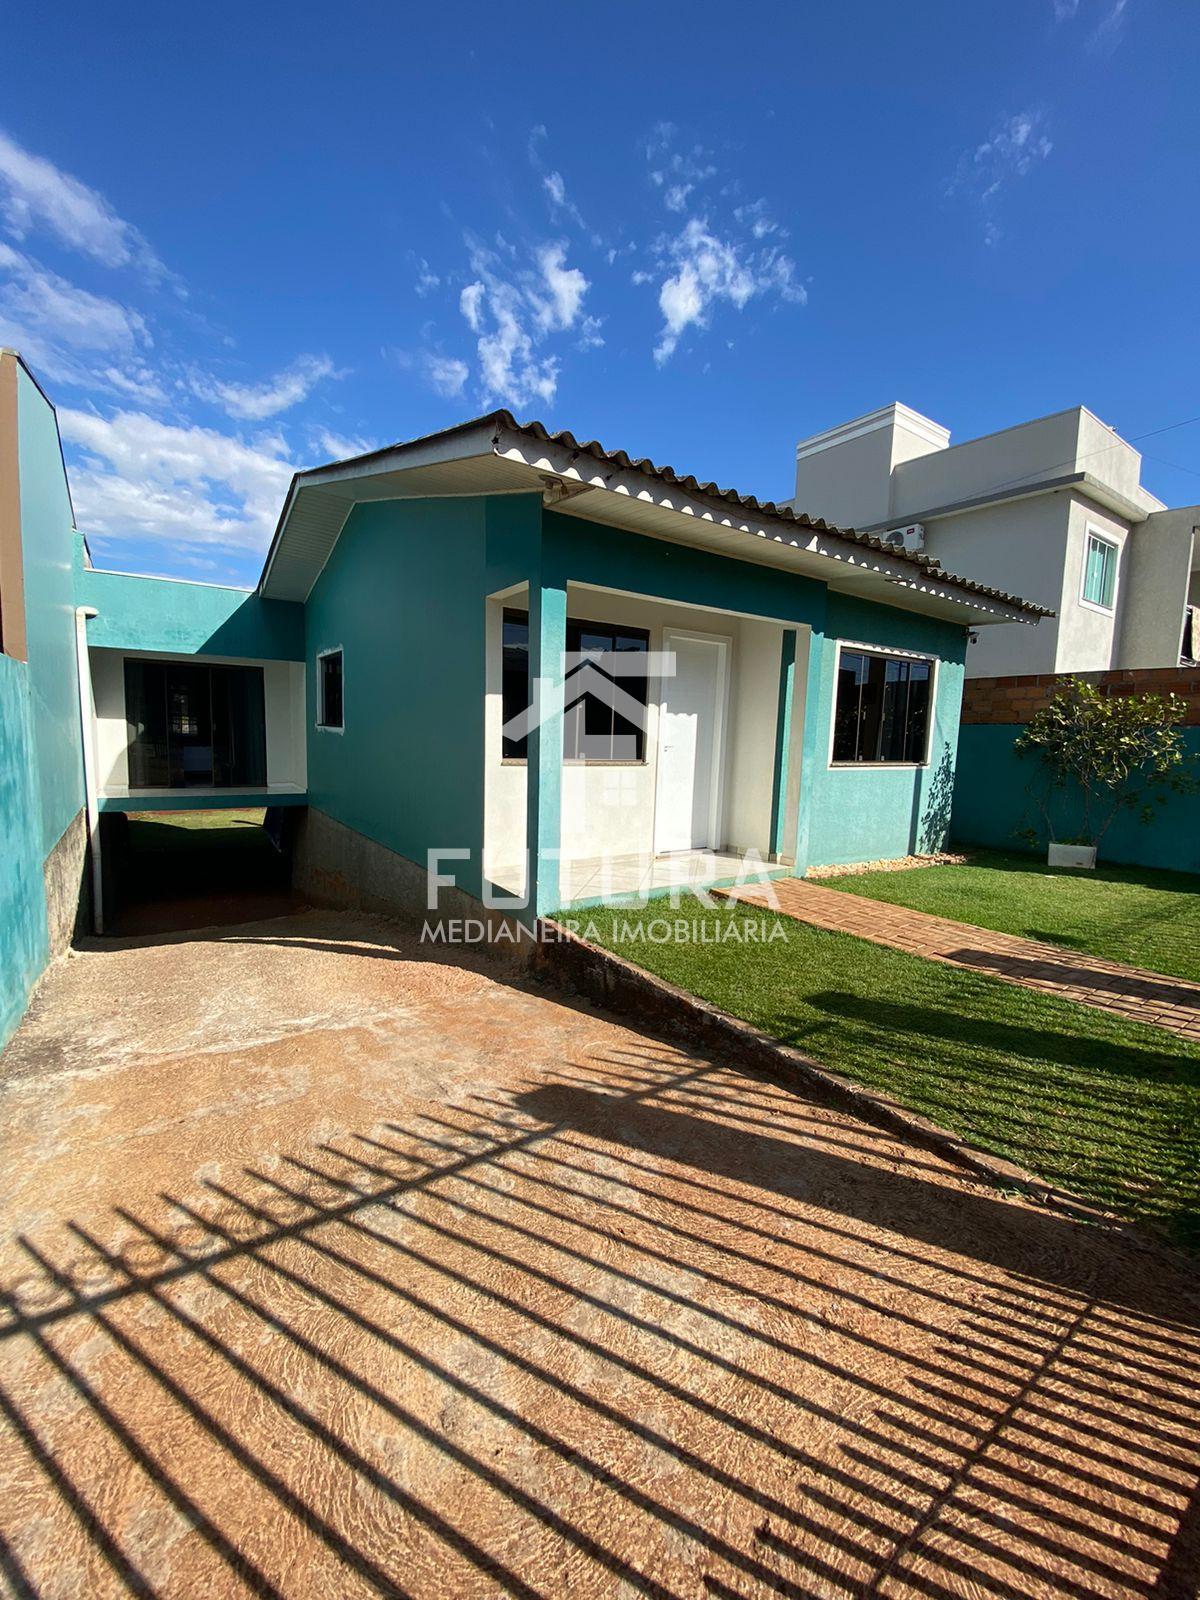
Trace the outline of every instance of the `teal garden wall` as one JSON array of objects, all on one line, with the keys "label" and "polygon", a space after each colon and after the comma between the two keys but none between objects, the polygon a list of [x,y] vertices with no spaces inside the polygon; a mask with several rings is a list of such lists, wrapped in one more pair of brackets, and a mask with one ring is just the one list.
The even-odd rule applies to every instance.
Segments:
[{"label": "teal garden wall", "polygon": [[0,1046],[21,1019],[30,990],[50,958],[43,870],[41,810],[36,777],[36,759],[30,710],[29,674],[25,664],[0,654],[0,910]]},{"label": "teal garden wall", "polygon": [[[1029,844],[1016,837],[1018,831],[1033,825],[1044,836],[1044,825],[1028,789],[1037,772],[1037,762],[1018,756],[1013,745],[1023,726],[1004,723],[963,725],[959,734],[958,777],[954,795],[952,830],[955,842],[1008,850],[1029,850]],[[1200,795],[1169,796],[1148,825],[1141,825],[1132,811],[1119,813],[1100,845],[1099,860],[1113,863],[1200,873]],[[1077,833],[1082,815],[1078,796],[1064,796],[1055,804],[1056,831],[1062,839]],[[1190,726],[1182,731],[1193,770],[1200,772],[1200,727]]]},{"label": "teal garden wall", "polygon": [[14,536],[19,540],[25,659],[0,654],[0,1045],[20,1020],[33,985],[50,959],[68,941],[79,900],[86,834],[82,819],[84,795],[73,573],[73,518],[54,409],[18,358],[0,354],[0,381],[6,385],[6,415],[12,427],[0,443],[4,461],[16,480]]},{"label": "teal garden wall", "polygon": [[82,562],[82,542],[77,541],[75,585],[76,604],[93,607],[99,614],[88,622],[88,646],[180,654],[202,654],[240,658],[300,661],[304,659],[304,606],[291,602],[265,599],[241,589],[107,572],[88,568]]}]

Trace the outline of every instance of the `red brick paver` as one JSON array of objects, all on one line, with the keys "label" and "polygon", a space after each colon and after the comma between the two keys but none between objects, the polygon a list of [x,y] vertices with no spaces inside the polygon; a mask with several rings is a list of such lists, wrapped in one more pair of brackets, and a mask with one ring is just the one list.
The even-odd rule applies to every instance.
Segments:
[{"label": "red brick paver", "polygon": [[1022,937],[1000,933],[793,878],[714,892],[754,905],[771,906],[810,925],[850,934],[934,960],[972,970],[1118,1014],[1134,1021],[1164,1027],[1189,1038],[1200,1039],[1200,988],[1181,980]]}]

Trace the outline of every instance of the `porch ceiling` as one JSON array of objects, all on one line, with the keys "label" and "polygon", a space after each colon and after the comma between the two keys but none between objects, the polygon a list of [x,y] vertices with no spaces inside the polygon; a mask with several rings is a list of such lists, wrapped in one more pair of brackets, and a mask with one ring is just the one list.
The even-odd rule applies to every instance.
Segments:
[{"label": "porch ceiling", "polygon": [[1048,613],[1020,599],[941,571],[931,558],[903,554],[874,537],[838,529],[778,507],[676,475],[672,470],[578,443],[568,434],[550,436],[540,424],[520,425],[503,411],[437,435],[297,475],[291,486],[259,587],[262,595],[289,600],[306,600],[354,504],[378,500],[541,491],[547,505],[564,514],[814,577],[839,591],[975,626],[1010,620],[1031,622]]}]

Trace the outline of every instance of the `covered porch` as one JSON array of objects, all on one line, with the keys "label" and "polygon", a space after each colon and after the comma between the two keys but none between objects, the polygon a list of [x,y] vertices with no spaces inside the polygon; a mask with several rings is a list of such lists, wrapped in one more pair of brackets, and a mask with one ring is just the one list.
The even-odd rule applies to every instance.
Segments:
[{"label": "covered porch", "polygon": [[[776,619],[568,580],[554,625],[562,646],[532,663],[530,585],[516,585],[487,597],[484,879],[492,899],[536,900],[538,913],[615,899],[633,901],[788,874],[793,868],[804,695],[811,631]],[[538,881],[531,892],[529,862]]]}]

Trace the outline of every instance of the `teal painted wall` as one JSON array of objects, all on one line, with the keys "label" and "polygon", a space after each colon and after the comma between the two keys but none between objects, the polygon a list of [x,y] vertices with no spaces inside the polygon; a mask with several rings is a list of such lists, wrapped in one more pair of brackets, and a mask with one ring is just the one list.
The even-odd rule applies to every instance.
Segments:
[{"label": "teal painted wall", "polygon": [[[811,775],[807,846],[802,866],[895,858],[942,848],[949,835],[956,745],[967,637],[965,627],[830,593],[825,637],[814,644],[810,670],[810,690],[815,672],[819,674],[815,721],[810,709],[811,742],[806,738],[805,758]],[[923,768],[859,767],[831,768],[829,761],[837,640],[925,652],[939,659],[929,764]]]},{"label": "teal painted wall", "polygon": [[571,582],[592,584],[671,600],[680,604],[713,607],[820,628],[824,625],[827,591],[823,583],[792,573],[638,535],[549,511],[544,516],[544,562],[547,575]]},{"label": "teal painted wall", "polygon": [[95,607],[99,614],[88,622],[88,646],[184,654],[205,654],[256,659],[300,661],[304,659],[304,607],[297,603],[263,599],[244,590],[111,573],[86,568],[79,561],[75,576],[76,604]]},{"label": "teal painted wall", "polygon": [[7,1039],[22,1017],[30,991],[50,957],[43,877],[42,818],[36,779],[36,753],[32,722],[29,671],[25,664],[0,654],[0,916],[0,1047]]},{"label": "teal painted wall", "polygon": [[[308,706],[308,793],[310,805],[425,868],[427,849],[442,846],[470,849],[470,860],[442,867],[467,892],[480,896],[484,812],[485,596],[494,589],[538,575],[540,496],[386,502],[356,507],[305,607]],[[316,654],[339,645],[344,649],[344,730],[341,734],[316,729]]]},{"label": "teal painted wall", "polygon": [[[958,774],[953,803],[953,836],[957,842],[1010,850],[1028,849],[1028,845],[1013,836],[1016,831],[1031,825],[1044,832],[1041,817],[1027,790],[1037,771],[1035,762],[1017,756],[1013,746],[1022,729],[1020,725],[964,725],[959,735]],[[1114,863],[1200,873],[1200,796],[1169,796],[1148,826],[1140,825],[1133,813],[1120,813],[1101,843],[1100,860]],[[1056,831],[1067,838],[1079,829],[1080,815],[1079,800],[1065,797],[1055,809]],[[1184,738],[1194,770],[1200,771],[1200,728],[1185,728]]]},{"label": "teal painted wall", "polygon": [[76,655],[73,566],[74,533],[70,501],[54,411],[26,371],[17,366],[18,463],[28,658],[28,690],[42,856],[47,856],[84,804],[81,736]]},{"label": "teal painted wall", "polygon": [[[949,834],[955,751],[967,636],[966,627],[829,592],[824,584],[800,575],[635,535],[549,511],[545,516],[545,567],[558,578],[652,595],[686,604],[717,607],[811,627],[796,858],[798,867],[894,857],[942,847]],[[837,640],[932,653],[939,661],[930,763],[926,768],[830,769],[828,756]]]}]

